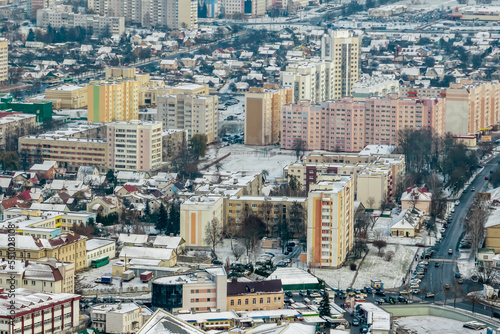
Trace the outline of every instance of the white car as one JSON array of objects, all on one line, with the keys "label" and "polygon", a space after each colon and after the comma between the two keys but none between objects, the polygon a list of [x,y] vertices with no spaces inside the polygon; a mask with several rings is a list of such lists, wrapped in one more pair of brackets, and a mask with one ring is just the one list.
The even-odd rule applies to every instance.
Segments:
[{"label": "white car", "polygon": [[455,203],[456,206],[460,205],[460,201],[458,200],[456,200]]}]

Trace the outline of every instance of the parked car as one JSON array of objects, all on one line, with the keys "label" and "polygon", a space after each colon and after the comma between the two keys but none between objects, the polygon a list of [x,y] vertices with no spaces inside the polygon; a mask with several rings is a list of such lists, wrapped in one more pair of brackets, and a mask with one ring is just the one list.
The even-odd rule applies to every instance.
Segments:
[{"label": "parked car", "polygon": [[299,293],[300,296],[306,296],[307,294],[305,290],[300,290]]},{"label": "parked car", "polygon": [[460,201],[458,200],[456,200],[455,203],[456,206],[460,205]]},{"label": "parked car", "polygon": [[400,296],[399,295],[398,300],[399,302],[408,304],[408,299],[406,297]]},{"label": "parked car", "polygon": [[355,326],[359,326],[359,320],[357,319],[353,319],[352,321],[352,325]]},{"label": "parked car", "polygon": [[463,324],[463,327],[466,328],[476,330],[481,330],[486,328],[487,326],[484,324],[480,323],[476,321],[471,321]]},{"label": "parked car", "polygon": [[473,188],[472,186],[471,191],[474,192],[475,190],[474,186]]},{"label": "parked car", "polygon": [[444,287],[446,289],[450,289],[450,284],[445,284]]},{"label": "parked car", "polygon": [[411,292],[413,292],[413,294],[418,294],[422,291],[419,289],[415,289]]},{"label": "parked car", "polygon": [[461,278],[460,277],[457,281],[458,284],[463,284],[463,279]]},{"label": "parked car", "polygon": [[293,297],[293,293],[290,291],[286,291],[285,294],[285,296],[290,297],[290,298]]},{"label": "parked car", "polygon": [[453,254],[453,250],[451,249],[449,249],[448,252],[448,254]]},{"label": "parked car", "polygon": [[426,292],[425,298],[434,298],[435,297],[434,293],[430,292],[428,292],[427,294]]}]

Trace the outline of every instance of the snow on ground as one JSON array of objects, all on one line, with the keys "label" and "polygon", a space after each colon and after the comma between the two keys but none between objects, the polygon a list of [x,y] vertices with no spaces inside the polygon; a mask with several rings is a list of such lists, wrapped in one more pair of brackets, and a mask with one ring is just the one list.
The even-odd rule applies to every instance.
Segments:
[{"label": "snow on ground", "polygon": [[[82,286],[86,289],[105,289],[116,288],[116,289],[120,287],[120,281],[121,281],[119,277],[113,277],[112,284],[107,284],[95,283],[95,280],[99,279],[103,276],[112,274],[112,265],[120,260],[118,259],[114,259],[108,264],[99,268],[89,268],[89,270],[81,272],[77,274],[77,278]],[[138,288],[147,287],[149,283],[142,283],[138,277],[137,277],[128,282],[123,282],[123,288],[124,292],[128,287]]]},{"label": "snow on ground", "polygon": [[[231,152],[231,155],[221,161],[222,170],[239,171],[241,170],[256,171],[268,170],[269,174],[269,178],[274,179],[274,178],[283,176],[283,168],[291,163],[296,161],[296,157],[293,151],[282,150],[277,147],[253,147],[240,144],[235,144],[220,148],[219,148],[217,156],[215,148],[210,148],[207,153],[207,161],[213,161]],[[211,170],[215,170],[215,165],[209,169]]]},{"label": "snow on ground", "polygon": [[479,334],[486,333],[486,330],[479,331],[463,328],[463,322],[461,321],[446,318],[431,316],[415,316],[411,317],[403,317],[395,319],[393,328],[396,329],[396,333],[407,334],[449,333],[460,334],[465,334],[474,333]]},{"label": "snow on ground", "polygon": [[[358,275],[353,285],[354,288],[361,288],[365,286],[370,286],[370,279],[380,279],[384,284],[385,288],[395,288],[401,286],[403,277],[406,275],[409,266],[418,248],[401,245],[394,245],[390,244],[384,250],[384,252],[393,251],[395,254],[391,262],[387,261],[382,257],[378,257],[378,249],[371,245],[369,245],[370,250],[358,272]],[[356,272],[350,270],[348,265],[339,269],[316,269],[312,270],[313,274],[324,280],[328,284],[333,287],[339,287],[344,289],[350,286]],[[354,261],[359,266],[361,259]]]},{"label": "snow on ground", "polygon": [[[371,226],[368,230],[368,240],[372,241],[380,237],[387,241],[390,244],[413,245],[417,243],[421,243],[427,245],[435,245],[436,236],[433,234],[429,235],[425,229],[421,229],[420,234],[413,238],[400,237],[390,236],[390,230],[392,225],[396,223],[397,215],[393,215],[392,217],[379,217],[372,229]],[[440,223],[437,223],[437,231],[442,227]]]},{"label": "snow on ground", "polygon": [[[236,262],[245,264],[249,262],[255,263],[259,258],[263,254],[267,252],[275,254],[273,258],[273,263],[277,263],[283,260],[285,256],[280,249],[263,249],[259,246],[255,251],[249,253],[247,257],[245,248],[245,252],[237,262],[231,247],[231,239],[224,239],[223,242],[216,247],[216,252],[218,259],[225,263],[228,258],[230,263],[234,263]],[[244,248],[243,242],[237,239],[233,239],[232,243],[234,247],[240,247]]]}]

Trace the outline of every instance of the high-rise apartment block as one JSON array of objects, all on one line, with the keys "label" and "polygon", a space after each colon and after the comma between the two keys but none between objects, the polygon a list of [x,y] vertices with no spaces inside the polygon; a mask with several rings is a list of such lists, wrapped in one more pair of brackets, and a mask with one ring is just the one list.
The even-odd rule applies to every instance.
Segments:
[{"label": "high-rise apartment block", "polygon": [[4,39],[0,39],[0,82],[4,82],[8,80],[8,44],[9,44],[8,40]]},{"label": "high-rise apartment block", "polygon": [[219,115],[218,106],[218,96],[205,95],[208,93],[204,88],[206,86],[194,85],[187,85],[172,88],[163,96],[157,96],[157,109],[158,119],[163,125],[164,129],[187,129],[189,138],[196,134],[206,134],[209,143],[216,141],[218,137],[218,119]]},{"label": "high-rise apartment block", "polygon": [[334,87],[336,94],[341,94],[341,96],[350,96],[353,84],[359,80],[360,76],[360,56],[361,36],[354,36],[353,32],[348,30],[330,30],[322,37],[321,58],[333,62],[334,70],[334,76],[335,82]]},{"label": "high-rise apartment block", "polygon": [[245,95],[245,145],[272,145],[280,142],[280,131],[282,107],[286,104],[292,103],[293,96],[293,92],[291,88],[279,88],[275,85],[264,85],[263,89],[258,88],[252,89]]},{"label": "high-rise apartment block", "polygon": [[88,7],[101,15],[110,16],[124,16],[126,23],[139,24],[145,27],[166,27],[170,29],[186,28],[187,29],[196,29],[198,26],[198,2],[195,0],[89,0]]},{"label": "high-rise apartment block", "polygon": [[296,138],[304,140],[307,150],[317,150],[359,152],[367,145],[376,144],[397,145],[397,135],[399,130],[406,128],[420,128],[431,127],[439,134],[444,134],[444,111],[445,103],[444,99],[400,99],[395,96],[381,98],[368,98],[361,102],[356,101],[352,98],[345,98],[339,101],[330,101],[324,102],[320,105],[313,105],[308,101],[301,101],[297,104],[283,106],[281,144],[282,149],[293,149]]},{"label": "high-rise apartment block", "polygon": [[41,9],[48,8],[54,6],[56,2],[55,0],[28,0],[27,7],[28,11],[27,12],[28,16],[33,19],[37,17],[37,11]]},{"label": "high-rise apartment block", "polygon": [[157,170],[161,167],[162,159],[162,125],[158,122],[142,122],[137,120],[128,122],[114,122],[107,125],[107,143],[109,155],[107,163],[108,169],[128,171],[153,171]]},{"label": "high-rise apartment block", "polygon": [[139,82],[135,80],[120,80],[113,81],[97,81],[91,82],[88,88],[88,121],[95,122],[104,122],[123,121],[138,120],[139,107],[138,103],[139,99]]},{"label": "high-rise apartment block", "polygon": [[308,197],[307,249],[307,262],[309,267],[338,267],[344,263],[348,253],[353,248],[354,232],[354,195],[353,182],[352,177],[332,175],[325,175],[320,178],[316,184],[311,185]]},{"label": "high-rise apartment block", "polygon": [[460,136],[461,135],[476,134],[485,129],[497,124],[500,120],[500,107],[499,103],[500,89],[500,84],[498,81],[486,82],[475,82],[471,80],[462,79],[459,83],[451,83],[448,88],[428,87],[400,87],[400,96],[412,98],[446,98],[444,122],[445,132]]}]

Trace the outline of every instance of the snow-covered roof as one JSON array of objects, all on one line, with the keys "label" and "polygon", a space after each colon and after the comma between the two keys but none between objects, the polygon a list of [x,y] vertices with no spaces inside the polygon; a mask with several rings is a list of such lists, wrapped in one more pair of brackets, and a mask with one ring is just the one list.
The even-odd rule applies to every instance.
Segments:
[{"label": "snow-covered roof", "polygon": [[283,286],[287,285],[304,284],[317,284],[319,279],[309,274],[305,271],[297,268],[293,268],[278,268],[267,278],[268,280],[275,279],[281,279]]},{"label": "snow-covered roof", "polygon": [[158,248],[177,249],[181,244],[183,240],[182,237],[178,236],[171,236],[159,235],[161,236],[157,236],[153,244],[153,247]]},{"label": "snow-covered roof", "polygon": [[410,201],[414,200],[421,201],[431,201],[432,197],[432,193],[428,192],[426,188],[420,188],[416,186],[413,188],[408,188],[407,191],[402,194],[401,201],[406,200]]},{"label": "snow-covered roof", "polygon": [[173,250],[171,249],[162,248],[140,247],[126,246],[121,249],[120,255],[120,259],[125,257],[130,259],[137,258],[141,259],[164,260],[169,260],[172,256]]},{"label": "snow-covered roof", "polygon": [[115,241],[111,240],[101,239],[94,238],[96,239],[93,239],[87,240],[86,244],[86,248],[87,252],[90,251],[94,250],[98,248],[104,247],[110,245],[115,244]]},{"label": "snow-covered roof", "polygon": [[145,244],[150,241],[149,240],[149,236],[148,235],[130,234],[129,234],[121,233],[118,239],[118,242],[122,243],[133,244]]},{"label": "snow-covered roof", "polygon": [[135,334],[205,334],[205,332],[197,327],[191,325],[167,312],[162,309],[158,309]]}]

